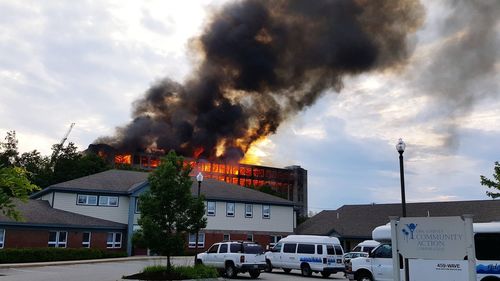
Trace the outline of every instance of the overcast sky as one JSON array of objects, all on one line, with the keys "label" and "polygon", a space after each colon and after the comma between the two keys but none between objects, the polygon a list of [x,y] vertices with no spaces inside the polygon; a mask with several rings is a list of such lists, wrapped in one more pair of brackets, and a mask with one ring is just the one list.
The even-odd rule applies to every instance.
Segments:
[{"label": "overcast sky", "polygon": [[[500,161],[500,54],[500,5],[497,0],[463,1],[423,1],[426,11],[425,23],[409,40],[412,52],[405,67],[382,72],[346,77],[341,92],[328,91],[312,106],[284,122],[276,133],[254,147],[252,152],[260,156],[260,164],[279,167],[299,165],[308,170],[309,209],[315,212],[326,209],[335,209],[345,204],[390,203],[400,202],[399,163],[395,145],[400,137],[406,142],[405,161],[406,197],[408,202],[487,199],[484,188],[480,184],[479,175],[492,176],[495,161]],[[98,137],[113,134],[114,128],[130,122],[132,105],[155,82],[166,77],[182,82],[196,65],[196,57],[188,47],[190,39],[201,33],[209,12],[222,5],[222,1],[19,1],[0,0],[0,133],[3,139],[7,131],[16,130],[21,151],[37,150],[49,155],[51,145],[60,141],[72,122],[76,123],[68,139],[83,150]]]}]

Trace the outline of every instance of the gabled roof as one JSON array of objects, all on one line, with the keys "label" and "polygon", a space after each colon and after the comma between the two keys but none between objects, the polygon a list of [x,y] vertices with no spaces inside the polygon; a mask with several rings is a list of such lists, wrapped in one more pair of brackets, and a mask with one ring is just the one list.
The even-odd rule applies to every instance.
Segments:
[{"label": "gabled roof", "polygon": [[[378,204],[356,205],[345,205],[336,210],[323,211],[312,217],[297,227],[297,233],[302,234],[327,235],[335,234],[345,238],[350,238],[371,239],[371,234],[373,229],[378,226],[383,225],[389,222],[389,216],[401,216],[401,204]],[[477,200],[473,201],[428,202],[418,203],[407,203],[407,216],[412,217],[416,217],[459,216],[465,214],[473,214],[473,222],[483,222],[500,221],[500,200]]]},{"label": "gabled roof", "polygon": [[54,190],[65,191],[69,191],[82,192],[80,191],[103,193],[128,194],[137,187],[146,182],[149,173],[145,172],[113,169],[91,175],[52,185],[32,195],[31,198],[37,198],[44,194]]},{"label": "gabled roof", "polygon": [[[139,190],[148,188],[148,184],[147,179],[150,173],[125,170],[109,170],[103,172],[80,178],[65,182],[52,185],[32,195],[31,198],[38,198],[43,195],[52,191],[101,193],[129,195]],[[268,204],[294,206],[293,202],[249,188],[247,188],[212,179],[205,179],[201,185],[201,192],[207,200],[211,200],[241,202],[248,202]],[[197,194],[198,182],[194,179],[191,190],[193,194]]]},{"label": "gabled roof", "polygon": [[35,227],[44,227],[71,228],[94,229],[125,229],[128,227],[124,224],[118,223],[61,210],[52,208],[46,200],[29,200],[25,203],[17,200],[15,201],[16,209],[22,214],[23,221],[18,222],[0,213],[0,225],[24,226]]}]

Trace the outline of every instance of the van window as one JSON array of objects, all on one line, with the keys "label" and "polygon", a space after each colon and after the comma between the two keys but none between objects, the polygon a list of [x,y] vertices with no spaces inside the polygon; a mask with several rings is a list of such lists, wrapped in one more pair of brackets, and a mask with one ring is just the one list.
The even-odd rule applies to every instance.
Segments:
[{"label": "van window", "polygon": [[343,251],[341,247],[337,245],[334,246],[334,248],[337,256],[338,255],[343,255]]},{"label": "van window", "polygon": [[363,252],[370,253],[375,247],[370,246],[366,246],[363,248]]},{"label": "van window", "polygon": [[283,248],[283,252],[286,253],[294,253],[296,252],[296,248],[297,244],[291,244],[285,243],[287,244],[284,244]]},{"label": "van window", "polygon": [[474,237],[475,241],[475,245],[476,259],[479,260],[500,260],[500,233],[477,233]]},{"label": "van window", "polygon": [[374,255],[375,258],[392,258],[392,249],[390,245],[386,244],[382,245],[375,250],[373,255]]},{"label": "van window", "polygon": [[361,252],[362,251],[360,246],[357,246],[351,251],[356,252]]},{"label": "van window", "polygon": [[327,255],[335,255],[335,253],[333,245],[329,245],[325,246],[327,247]]},{"label": "van window", "polygon": [[297,253],[309,254],[313,254],[315,253],[315,249],[314,245],[308,244],[298,244],[297,251]]},{"label": "van window", "polygon": [[323,254],[323,245],[317,245],[317,254]]},{"label": "van window", "polygon": [[272,252],[281,252],[281,249],[283,245],[282,243],[278,243],[272,248]]}]

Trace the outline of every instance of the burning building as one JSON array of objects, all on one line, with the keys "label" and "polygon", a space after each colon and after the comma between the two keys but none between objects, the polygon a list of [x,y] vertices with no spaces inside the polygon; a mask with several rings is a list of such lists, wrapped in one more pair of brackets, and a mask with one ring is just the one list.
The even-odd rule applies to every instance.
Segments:
[{"label": "burning building", "polygon": [[[218,180],[246,187],[260,190],[265,189],[269,192],[275,195],[294,202],[296,205],[299,217],[307,215],[307,171],[299,166],[295,165],[282,168],[270,167],[255,165],[230,162],[226,162],[221,160],[210,161],[202,159],[186,158],[184,160],[193,167],[192,174],[194,176],[201,171],[204,177]],[[160,162],[160,158],[164,155],[163,151],[137,153],[123,152],[117,150],[109,145],[101,144],[91,144],[87,151],[98,155],[105,159],[109,163],[114,166],[129,166],[146,170],[151,170],[157,167]]]}]

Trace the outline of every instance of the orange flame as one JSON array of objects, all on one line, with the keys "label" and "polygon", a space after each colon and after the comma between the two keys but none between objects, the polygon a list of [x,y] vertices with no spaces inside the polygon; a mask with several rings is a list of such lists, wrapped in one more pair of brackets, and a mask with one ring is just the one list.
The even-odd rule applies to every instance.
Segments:
[{"label": "orange flame", "polygon": [[119,155],[115,155],[115,159],[114,159],[116,164],[124,164],[131,165],[132,161],[132,156],[129,154],[122,154],[124,155],[117,154]]},{"label": "orange flame", "polygon": [[195,149],[194,154],[194,158],[197,159],[198,159],[200,155],[204,152],[204,148],[203,147],[199,147]]}]

